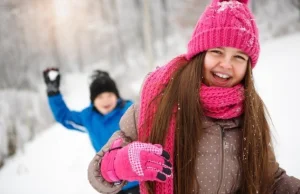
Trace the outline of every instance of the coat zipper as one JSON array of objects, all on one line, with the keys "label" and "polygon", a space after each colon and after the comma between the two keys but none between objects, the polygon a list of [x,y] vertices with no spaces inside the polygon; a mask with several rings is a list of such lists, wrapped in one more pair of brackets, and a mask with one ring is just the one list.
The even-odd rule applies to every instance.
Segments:
[{"label": "coat zipper", "polygon": [[225,133],[224,128],[223,129],[220,125],[221,129],[221,151],[222,149],[221,158],[221,168],[219,180],[219,184],[218,188],[217,193],[218,194],[222,185],[222,182],[224,174],[225,158],[224,143],[225,143],[224,140]]}]

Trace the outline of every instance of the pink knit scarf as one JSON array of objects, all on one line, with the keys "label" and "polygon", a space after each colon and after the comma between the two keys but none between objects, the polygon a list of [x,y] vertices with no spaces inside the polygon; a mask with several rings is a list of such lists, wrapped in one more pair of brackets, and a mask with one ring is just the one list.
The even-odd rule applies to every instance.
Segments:
[{"label": "pink knit scarf", "polygon": [[209,87],[203,84],[201,85],[200,94],[200,99],[203,105],[204,111],[204,113],[206,116],[218,119],[227,119],[234,118],[239,116],[243,113],[244,91],[244,87],[240,84],[230,88],[214,87]]},{"label": "pink knit scarf", "polygon": [[[158,95],[159,95],[171,78],[172,73],[180,66],[181,62],[186,62],[185,54],[174,59],[164,66],[159,68],[148,76],[143,85],[141,96],[138,129],[138,140],[143,141],[145,137],[149,137],[151,129],[151,125],[144,124],[147,117],[147,123],[153,123],[153,117],[157,109],[157,108],[153,103],[149,103]],[[243,93],[243,87],[240,85],[230,88],[209,87],[202,85],[200,89],[200,96],[206,116],[216,118],[227,119],[239,116],[243,113],[243,102],[244,98]],[[164,147],[165,150],[170,153],[171,158],[170,160],[173,165],[174,163],[174,146],[176,122],[175,115],[171,119]],[[173,194],[173,179],[171,178],[164,183],[156,182],[155,193],[162,194]],[[140,182],[140,190],[141,194],[147,194],[147,190],[144,182]]]}]

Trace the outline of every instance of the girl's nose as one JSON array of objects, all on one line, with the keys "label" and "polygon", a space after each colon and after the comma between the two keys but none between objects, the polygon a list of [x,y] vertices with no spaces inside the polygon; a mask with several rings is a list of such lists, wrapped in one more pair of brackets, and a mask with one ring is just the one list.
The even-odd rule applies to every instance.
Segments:
[{"label": "girl's nose", "polygon": [[230,58],[225,58],[220,62],[220,66],[224,68],[225,69],[231,69],[232,68],[232,64]]}]

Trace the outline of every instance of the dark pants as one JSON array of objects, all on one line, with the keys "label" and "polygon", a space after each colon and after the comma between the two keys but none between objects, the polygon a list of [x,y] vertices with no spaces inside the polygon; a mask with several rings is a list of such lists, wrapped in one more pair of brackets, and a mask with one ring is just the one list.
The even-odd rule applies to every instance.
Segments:
[{"label": "dark pants", "polygon": [[126,190],[121,190],[123,191],[118,192],[118,194],[140,194],[139,190],[139,186],[135,186],[137,187],[133,187]]}]

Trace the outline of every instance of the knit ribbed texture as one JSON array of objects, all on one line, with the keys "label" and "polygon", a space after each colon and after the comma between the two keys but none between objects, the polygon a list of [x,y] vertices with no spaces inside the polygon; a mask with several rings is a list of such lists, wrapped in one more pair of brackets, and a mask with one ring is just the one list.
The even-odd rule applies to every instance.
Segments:
[{"label": "knit ribbed texture", "polygon": [[189,60],[199,53],[207,50],[212,48],[221,47],[232,47],[237,48],[241,50],[246,53],[250,57],[252,64],[252,68],[256,65],[258,58],[260,49],[258,33],[258,29],[256,25],[254,17],[250,11],[247,5],[236,0],[219,2],[218,0],[214,0],[206,9],[204,13],[201,16],[197,23],[193,33],[191,39],[188,44],[187,59]]},{"label": "knit ribbed texture", "polygon": [[239,116],[243,113],[244,93],[244,89],[243,85],[239,84],[233,87],[228,88],[220,87],[209,87],[203,84],[201,85],[200,94],[200,99],[203,105],[204,113],[206,116],[218,119],[229,119],[234,118]]}]

